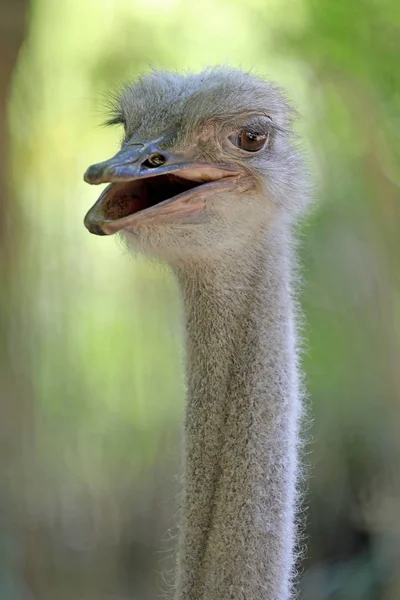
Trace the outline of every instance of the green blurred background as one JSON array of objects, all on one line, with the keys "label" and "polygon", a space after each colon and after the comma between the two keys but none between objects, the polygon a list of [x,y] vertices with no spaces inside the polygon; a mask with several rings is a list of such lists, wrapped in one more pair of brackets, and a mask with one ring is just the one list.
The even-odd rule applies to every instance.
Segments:
[{"label": "green blurred background", "polygon": [[315,185],[316,207],[301,232],[306,346],[304,360],[313,419],[306,431],[310,476],[304,516],[308,555],[299,567],[303,600],[398,600],[400,596],[400,238],[400,141],[400,3],[396,0],[56,0],[0,0],[0,443],[0,600],[153,600],[168,590],[173,542],[183,398],[180,320],[176,288],[167,271],[149,266],[145,260],[127,255],[115,238],[91,237],[82,225],[83,216],[100,191],[82,183],[85,167],[112,154],[118,148],[120,133],[100,126],[110,90],[152,66],[191,70],[222,63],[249,69],[282,83],[299,112],[298,131],[304,138]]}]

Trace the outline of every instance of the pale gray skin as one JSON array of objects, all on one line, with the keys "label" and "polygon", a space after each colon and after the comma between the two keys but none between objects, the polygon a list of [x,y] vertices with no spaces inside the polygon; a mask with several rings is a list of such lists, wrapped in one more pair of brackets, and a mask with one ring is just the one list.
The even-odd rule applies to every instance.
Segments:
[{"label": "pale gray skin", "polygon": [[[299,381],[295,303],[292,288],[296,279],[292,230],[308,203],[303,164],[291,130],[291,110],[276,87],[252,75],[237,70],[217,68],[193,75],[154,72],[126,89],[119,103],[126,130],[125,141],[145,141],[164,137],[164,147],[212,163],[230,163],[238,166],[249,175],[227,190],[206,198],[204,215],[194,222],[145,222],[122,232],[131,248],[168,263],[178,279],[182,294],[186,327],[187,387],[183,487],[174,600],[287,600],[293,595],[299,466],[298,450],[302,392]],[[272,121],[271,139],[266,148],[251,155],[229,143],[228,135],[249,123],[254,115],[268,115]]]}]

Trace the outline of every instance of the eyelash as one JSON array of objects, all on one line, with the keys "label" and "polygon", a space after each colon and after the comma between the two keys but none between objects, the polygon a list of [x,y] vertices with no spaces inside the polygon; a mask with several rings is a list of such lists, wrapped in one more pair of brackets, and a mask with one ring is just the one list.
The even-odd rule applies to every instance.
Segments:
[{"label": "eyelash", "polygon": [[113,116],[105,122],[106,127],[107,126],[122,125],[125,127],[126,126],[126,122],[125,121],[121,115],[117,114],[118,115]]}]

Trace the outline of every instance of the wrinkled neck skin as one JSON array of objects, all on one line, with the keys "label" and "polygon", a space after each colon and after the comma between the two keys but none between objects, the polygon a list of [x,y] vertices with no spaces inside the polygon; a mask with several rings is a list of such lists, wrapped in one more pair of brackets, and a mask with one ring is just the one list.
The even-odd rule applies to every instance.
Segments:
[{"label": "wrinkled neck skin", "polygon": [[174,600],[287,600],[291,597],[294,556],[294,546],[298,423],[300,404],[297,375],[293,303],[291,295],[290,229],[288,224],[276,219],[239,252],[177,273],[184,301],[187,331],[188,393],[185,422],[184,477],[175,593]]}]

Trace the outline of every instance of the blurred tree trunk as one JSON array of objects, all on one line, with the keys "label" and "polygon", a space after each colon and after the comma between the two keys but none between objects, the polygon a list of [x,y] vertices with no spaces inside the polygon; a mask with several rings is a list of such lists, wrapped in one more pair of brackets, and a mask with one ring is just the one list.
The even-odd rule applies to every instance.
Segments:
[{"label": "blurred tree trunk", "polygon": [[4,246],[8,245],[7,240],[12,239],[9,234],[10,224],[8,216],[8,207],[11,202],[11,192],[8,186],[9,155],[8,150],[9,140],[7,122],[7,104],[12,77],[20,49],[25,36],[26,28],[26,19],[28,8],[28,0],[0,0],[0,54],[1,58],[0,65],[0,245],[3,254]]},{"label": "blurred tree trunk", "polygon": [[19,437],[22,411],[21,401],[23,397],[19,388],[19,378],[10,361],[11,317],[11,308],[13,264],[16,258],[17,240],[17,224],[15,205],[11,188],[10,141],[8,126],[8,102],[14,70],[17,63],[19,52],[25,37],[26,29],[26,20],[29,4],[28,0],[0,0],[0,191],[0,276],[1,286],[0,309],[0,434],[3,451],[1,471],[0,524],[0,597],[12,600],[21,600],[32,597],[27,590],[24,582],[23,569],[20,564],[20,548],[18,531],[14,528],[10,511],[10,491],[9,470],[21,441]]},{"label": "blurred tree trunk", "polygon": [[21,374],[16,371],[10,361],[11,348],[13,335],[11,331],[12,318],[16,316],[15,296],[14,289],[18,290],[18,272],[16,268],[18,255],[19,220],[13,194],[11,171],[10,134],[8,124],[8,101],[14,71],[25,35],[28,0],[0,0],[0,165],[0,277],[1,285],[0,308],[0,397],[2,401],[0,405],[0,420],[5,426],[0,431],[3,439],[12,441],[15,433],[12,429],[19,421],[22,406],[17,401],[16,388],[22,384]]},{"label": "blurred tree trunk", "polygon": [[16,206],[13,197],[11,170],[10,139],[8,124],[8,102],[14,69],[17,63],[19,52],[25,36],[26,28],[26,19],[28,8],[28,0],[0,0],[0,152],[0,279],[1,283],[0,312],[0,391],[3,402],[0,408],[6,410],[3,405],[7,404],[7,418],[9,422],[11,409],[15,415],[16,408],[9,397],[13,383],[17,383],[18,377],[13,376],[11,367],[9,363],[10,325],[11,314],[15,314],[15,307],[11,312],[12,300],[12,277],[17,275],[14,268],[17,256],[18,242],[18,222]]}]

